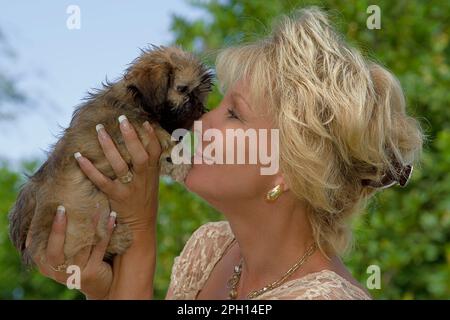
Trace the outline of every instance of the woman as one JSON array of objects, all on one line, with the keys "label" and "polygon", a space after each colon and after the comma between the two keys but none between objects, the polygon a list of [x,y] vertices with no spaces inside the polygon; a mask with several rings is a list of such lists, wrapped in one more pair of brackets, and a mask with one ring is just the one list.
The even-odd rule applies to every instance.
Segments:
[{"label": "woman", "polygon": [[[417,122],[406,114],[403,93],[397,80],[382,67],[362,57],[359,52],[347,45],[332,28],[323,12],[315,8],[299,10],[294,16],[283,18],[268,37],[257,42],[226,49],[219,54],[217,61],[217,76],[225,95],[220,105],[201,118],[203,130],[214,128],[223,134],[230,129],[278,129],[279,143],[266,143],[270,151],[279,151],[279,171],[270,175],[261,175],[262,164],[194,164],[185,181],[186,187],[199,195],[225,215],[227,221],[208,223],[195,231],[174,263],[166,299],[371,299],[369,295],[346,269],[339,257],[350,245],[350,220],[376,191],[397,183],[404,186],[410,177],[412,165],[419,157],[422,146],[422,133]],[[130,223],[135,238],[132,245],[124,255],[115,257],[112,268],[102,260],[108,240],[86,249],[77,256],[76,263],[82,269],[81,290],[89,299],[152,298],[156,250],[155,232],[158,201],[158,170],[156,166],[161,150],[149,124],[144,124],[155,144],[145,150],[129,123],[125,119],[120,125],[126,143],[133,160],[133,180],[126,184],[104,177],[84,156],[77,159],[82,170],[110,199],[112,210],[108,230],[113,231],[117,211],[121,223]],[[54,267],[64,264],[63,248],[66,220],[63,206],[56,215],[45,258],[35,257],[42,273],[65,284],[68,275]],[[99,141],[117,176],[125,176],[129,169],[104,130],[99,130]],[[254,151],[246,144],[246,159]],[[206,160],[198,153],[193,159]]]}]

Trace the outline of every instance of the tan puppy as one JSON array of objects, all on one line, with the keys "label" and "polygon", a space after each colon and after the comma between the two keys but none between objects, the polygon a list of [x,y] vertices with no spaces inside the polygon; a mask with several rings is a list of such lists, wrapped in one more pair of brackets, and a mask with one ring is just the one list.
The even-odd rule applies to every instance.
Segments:
[{"label": "tan puppy", "polygon": [[[106,85],[89,96],[86,102],[74,111],[70,125],[49,153],[48,159],[20,190],[16,203],[9,214],[10,226],[10,236],[15,246],[21,253],[25,264],[32,264],[31,256],[43,256],[43,251],[46,247],[53,219],[58,205],[64,204],[68,217],[68,222],[64,248],[65,257],[68,261],[82,248],[96,243],[106,235],[106,223],[110,211],[109,202],[105,194],[98,190],[80,169],[73,155],[77,151],[87,158],[105,175],[112,179],[117,178],[103,152],[97,138],[96,125],[102,124],[115,143],[124,160],[131,166],[131,159],[124,143],[117,118],[121,115],[125,115],[136,130],[144,146],[149,145],[148,137],[141,124],[147,120],[153,125],[163,150],[160,160],[161,174],[167,174],[177,181],[183,181],[190,165],[172,165],[170,157],[171,148],[176,144],[169,136],[175,128],[190,128],[195,120],[205,112],[204,102],[211,89],[211,75],[207,68],[193,56],[176,47],[154,47],[150,50],[144,52],[130,66],[120,81]],[[132,237],[127,225],[120,223],[120,214],[107,251],[107,256],[123,253],[131,243]],[[98,224],[97,230],[92,229],[92,214],[100,207],[102,223]],[[26,250],[25,241],[29,230],[33,241]]]}]

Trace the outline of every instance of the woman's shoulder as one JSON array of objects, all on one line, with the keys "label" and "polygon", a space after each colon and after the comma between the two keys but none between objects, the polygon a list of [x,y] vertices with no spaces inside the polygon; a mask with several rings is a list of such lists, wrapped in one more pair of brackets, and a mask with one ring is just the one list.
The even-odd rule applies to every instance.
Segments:
[{"label": "woman's shoulder", "polygon": [[186,243],[179,256],[174,259],[172,270],[170,287],[174,287],[174,298],[185,299],[194,299],[196,293],[203,285],[206,281],[215,264],[219,261],[223,253],[234,238],[230,227],[228,221],[217,221],[204,224],[194,231]]},{"label": "woman's shoulder", "polygon": [[215,239],[227,239],[234,236],[233,235],[228,221],[216,221],[214,222],[209,222],[202,225],[198,229],[193,232],[191,238],[196,239],[202,238]]},{"label": "woman's shoulder", "polygon": [[260,299],[287,300],[368,300],[373,299],[366,292],[340,275],[330,270],[322,270],[322,271],[311,273],[303,277],[290,281],[279,287],[258,297]]},{"label": "woman's shoulder", "polygon": [[234,238],[230,227],[228,221],[219,221],[215,222],[209,222],[200,226],[199,228],[195,230],[186,243],[179,257],[183,257],[189,260],[195,258],[201,260],[202,264],[205,264],[213,262],[215,258],[220,258],[222,252]]}]

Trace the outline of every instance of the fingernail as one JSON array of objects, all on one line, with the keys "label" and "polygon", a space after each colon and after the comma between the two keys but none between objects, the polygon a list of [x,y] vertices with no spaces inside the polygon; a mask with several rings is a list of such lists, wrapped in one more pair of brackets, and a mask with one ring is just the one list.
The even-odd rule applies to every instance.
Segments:
[{"label": "fingernail", "polygon": [[[117,227],[116,226],[115,219],[116,221],[117,213],[115,211],[111,211],[110,214],[110,223],[112,219],[113,222],[114,220],[113,228]],[[108,224],[109,226],[109,223]]]},{"label": "fingernail", "polygon": [[144,127],[150,132],[152,132],[153,128],[152,127],[148,121],[145,121],[143,124]]},{"label": "fingernail", "polygon": [[74,152],[74,156],[76,160],[80,160],[80,159],[82,156],[80,152],[76,152],[75,154]]},{"label": "fingernail", "polygon": [[65,215],[65,207],[61,205],[60,204],[57,208],[57,218],[59,221],[63,219]]},{"label": "fingernail", "polygon": [[105,138],[106,136],[106,132],[103,125],[101,124],[97,124],[96,127],[95,127],[98,134],[101,138]]},{"label": "fingernail", "polygon": [[129,129],[129,123],[127,117],[124,115],[122,115],[118,117],[118,120],[121,126],[125,129]]}]

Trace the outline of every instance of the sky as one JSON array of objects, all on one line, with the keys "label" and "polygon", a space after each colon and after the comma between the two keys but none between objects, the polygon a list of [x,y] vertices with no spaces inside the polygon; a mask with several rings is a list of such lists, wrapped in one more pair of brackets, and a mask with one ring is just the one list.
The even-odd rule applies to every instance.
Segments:
[{"label": "sky", "polygon": [[[145,47],[149,44],[166,45],[175,40],[169,29],[172,13],[191,19],[202,18],[204,13],[190,6],[185,0],[143,1],[139,0],[127,1],[112,0],[80,1],[8,1],[0,0],[0,28],[6,39],[8,47],[16,55],[10,58],[0,55],[0,71],[17,80],[19,90],[29,98],[26,104],[10,104],[3,106],[8,110],[13,112],[15,119],[0,120],[0,160],[7,161],[13,168],[22,160],[35,158],[44,159],[49,146],[57,141],[57,136],[70,122],[72,112],[90,88],[100,87],[102,81],[116,79],[133,59],[139,55],[139,48]],[[79,30],[73,22],[74,14],[71,5],[76,5],[79,10]]]}]

